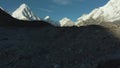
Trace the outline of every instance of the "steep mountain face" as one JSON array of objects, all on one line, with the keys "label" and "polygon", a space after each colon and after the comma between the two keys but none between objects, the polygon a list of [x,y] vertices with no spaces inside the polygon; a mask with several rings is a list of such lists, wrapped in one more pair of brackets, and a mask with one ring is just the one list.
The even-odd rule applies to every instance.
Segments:
[{"label": "steep mountain face", "polygon": [[74,22],[69,19],[65,17],[65,18],[62,19],[58,22],[60,22],[60,26],[63,27],[69,27],[74,26]]},{"label": "steep mountain face", "polygon": [[86,15],[84,15],[77,19],[79,20],[76,22],[76,26],[86,25],[93,24],[98,24],[102,22],[111,22],[120,21],[120,6],[119,8],[120,4],[120,0],[110,0],[107,4],[102,7],[97,8],[93,10],[93,11]]},{"label": "steep mountain face", "polygon": [[[119,6],[120,6],[120,0],[111,0],[104,6],[100,8],[103,9],[103,11],[104,13],[103,13],[103,16],[104,16],[106,21],[114,21],[115,20],[116,21],[117,19],[120,20],[120,7]],[[119,19],[118,18],[119,18]],[[116,19],[116,20],[115,19]]]},{"label": "steep mountain face", "polygon": [[30,9],[26,4],[22,4],[20,7],[15,10],[12,14],[13,17],[18,19],[21,20],[27,20],[31,21],[36,20],[40,20],[40,18],[33,14],[33,13]]}]

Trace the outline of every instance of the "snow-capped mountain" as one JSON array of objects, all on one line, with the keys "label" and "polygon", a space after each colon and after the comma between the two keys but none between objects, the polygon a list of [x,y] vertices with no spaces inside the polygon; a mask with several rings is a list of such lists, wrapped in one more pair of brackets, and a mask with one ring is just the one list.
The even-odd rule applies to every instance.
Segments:
[{"label": "snow-capped mountain", "polygon": [[40,18],[33,14],[33,13],[27,5],[23,3],[20,7],[15,10],[12,14],[13,17],[18,19],[21,20],[27,20],[31,21],[36,20],[40,20]]},{"label": "snow-capped mountain", "polygon": [[98,24],[102,22],[109,22],[120,21],[120,6],[119,8],[120,4],[120,0],[109,0],[107,4],[101,7],[94,9],[93,11],[86,15],[84,15],[79,18],[78,19],[76,23],[76,26],[86,25],[93,24]]},{"label": "snow-capped mountain", "polygon": [[50,18],[50,16],[46,16],[44,19],[44,21],[45,21],[53,25],[54,26],[60,26],[58,21],[55,21]]},{"label": "snow-capped mountain", "polygon": [[46,16],[44,19],[45,21],[50,22],[51,21],[50,16]]},{"label": "snow-capped mountain", "polygon": [[66,17],[65,17],[58,22],[60,22],[60,26],[63,27],[69,27],[74,26],[74,22],[69,19]]}]

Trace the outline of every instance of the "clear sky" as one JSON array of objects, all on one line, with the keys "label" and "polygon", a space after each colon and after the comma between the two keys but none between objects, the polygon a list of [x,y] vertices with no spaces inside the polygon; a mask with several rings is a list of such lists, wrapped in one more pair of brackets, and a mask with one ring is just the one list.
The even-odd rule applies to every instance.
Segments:
[{"label": "clear sky", "polygon": [[86,14],[93,10],[93,9],[104,5],[110,0],[0,0],[0,6],[10,13],[11,13],[23,3],[25,3],[30,7],[34,14],[35,14],[41,18],[43,18],[48,15],[49,16],[54,20],[59,20],[63,18],[63,17],[67,17],[73,20],[74,21],[83,14]]}]

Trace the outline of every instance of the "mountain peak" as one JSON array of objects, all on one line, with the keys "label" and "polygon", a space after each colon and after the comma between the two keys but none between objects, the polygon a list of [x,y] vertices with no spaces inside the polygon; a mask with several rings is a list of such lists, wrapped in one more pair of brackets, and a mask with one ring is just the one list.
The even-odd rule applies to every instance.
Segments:
[{"label": "mountain peak", "polygon": [[63,27],[69,27],[74,26],[74,22],[69,19],[70,18],[65,17],[58,22],[60,22],[60,26]]},{"label": "mountain peak", "polygon": [[50,18],[50,16],[47,16],[43,19],[45,20],[49,20]]},{"label": "mountain peak", "polygon": [[30,10],[30,8],[24,3],[20,5],[18,9],[21,11],[28,10]]},{"label": "mountain peak", "polygon": [[21,4],[19,8],[25,9],[23,8],[30,8],[24,3],[22,4]]},{"label": "mountain peak", "polygon": [[64,17],[63,20],[70,20],[66,17]]},{"label": "mountain peak", "polygon": [[76,21],[76,26],[87,25],[95,24],[99,24],[103,22],[111,22],[120,21],[120,6],[119,8],[120,4],[120,0],[109,0],[104,6],[94,9],[93,11],[86,15],[82,16],[79,18],[78,19],[77,23]]},{"label": "mountain peak", "polygon": [[22,4],[20,5],[22,6],[28,6],[24,3]]},{"label": "mountain peak", "polygon": [[33,13],[29,7],[24,3],[21,5],[20,6],[20,7],[15,10],[12,14],[13,17],[21,20],[31,20],[29,21],[34,20],[40,20],[40,18],[33,14]]}]

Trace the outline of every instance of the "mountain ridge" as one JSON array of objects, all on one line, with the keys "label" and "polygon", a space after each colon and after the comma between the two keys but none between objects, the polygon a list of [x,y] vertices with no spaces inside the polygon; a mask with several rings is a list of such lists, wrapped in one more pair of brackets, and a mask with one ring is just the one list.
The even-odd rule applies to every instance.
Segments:
[{"label": "mountain ridge", "polygon": [[100,24],[102,22],[111,22],[120,21],[120,11],[119,13],[120,9],[119,7],[120,5],[120,0],[109,0],[104,6],[97,8],[91,11],[89,14],[79,17],[76,23],[76,26],[79,26],[93,24]]},{"label": "mountain ridge", "polygon": [[3,10],[1,8],[0,10],[0,19],[1,23],[0,21],[0,26],[7,26],[20,27],[29,27],[27,26],[32,27],[38,27],[42,26],[40,27],[45,26],[53,26],[47,22],[43,21],[44,20],[36,21],[31,21],[19,20],[15,18],[14,18],[9,14]]},{"label": "mountain ridge", "polygon": [[[95,25],[99,24],[103,22],[120,22],[120,14],[119,10],[120,12],[120,6],[119,8],[120,4],[120,1],[118,0],[109,0],[104,6],[97,8],[96,8],[93,10],[88,14],[82,16],[78,18],[76,22],[74,22],[70,19],[66,18],[63,17],[61,20],[57,21],[51,20],[50,16],[45,16],[47,17],[46,21],[44,18],[43,20],[47,22],[48,22],[54,26],[61,27],[69,27],[76,26],[78,27],[88,25]],[[17,18],[21,20],[25,20],[32,21],[40,20],[37,16],[36,17],[27,5],[23,3],[18,9],[18,11],[16,10],[17,11],[13,12],[12,16],[15,18]]]}]

